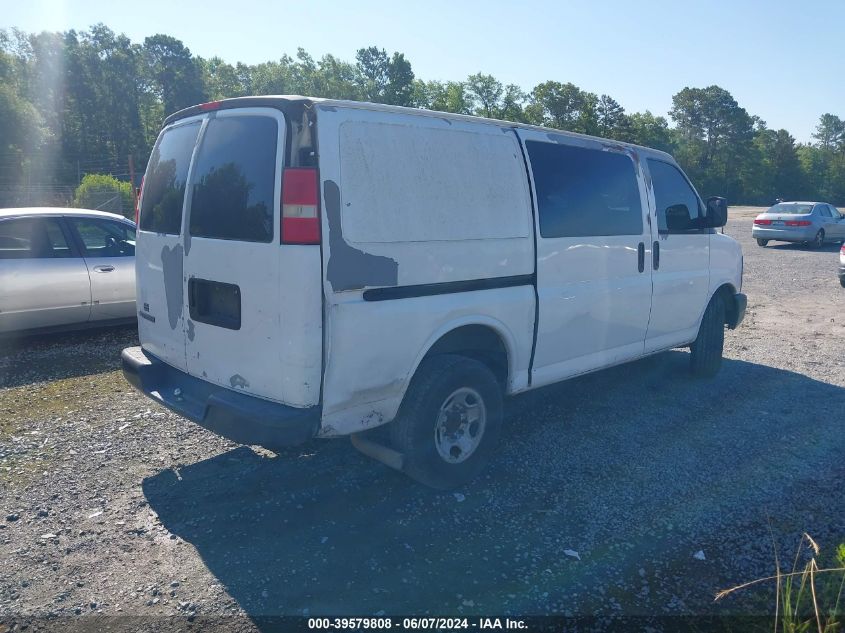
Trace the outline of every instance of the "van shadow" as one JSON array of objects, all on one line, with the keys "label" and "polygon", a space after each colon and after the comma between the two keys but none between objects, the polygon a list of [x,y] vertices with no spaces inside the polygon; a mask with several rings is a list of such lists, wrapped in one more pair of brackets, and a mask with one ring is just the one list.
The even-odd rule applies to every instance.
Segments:
[{"label": "van shadow", "polygon": [[[791,548],[793,532],[807,530],[823,540],[831,519],[815,513],[807,490],[844,476],[839,461],[845,447],[841,424],[845,390],[796,373],[736,360],[727,360],[715,380],[695,380],[687,375],[688,353],[674,351],[510,399],[499,456],[482,477],[458,493],[433,492],[356,453],[347,441],[317,442],[272,458],[242,447],[180,469],[163,471],[143,481],[144,494],[166,528],[194,546],[208,568],[261,629],[270,630],[265,615],[395,615],[593,613],[619,607],[627,614],[661,613],[670,595],[685,596],[681,611],[713,610],[712,593],[722,582],[746,579],[770,568],[771,542],[765,516],[775,516]],[[763,551],[728,558],[726,569],[704,567],[690,556],[704,541],[737,529]],[[667,579],[665,592],[653,583],[651,595],[639,593],[645,573]],[[764,570],[754,566],[754,553],[766,562]]]}]

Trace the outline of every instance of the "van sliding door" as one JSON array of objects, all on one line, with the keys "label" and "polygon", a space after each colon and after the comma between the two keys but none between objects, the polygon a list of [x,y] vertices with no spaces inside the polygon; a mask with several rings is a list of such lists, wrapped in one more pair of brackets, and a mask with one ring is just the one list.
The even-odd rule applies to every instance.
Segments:
[{"label": "van sliding door", "polygon": [[529,163],[537,208],[537,284],[539,300],[539,317],[532,380],[536,386],[643,355],[651,304],[650,240],[647,199],[637,157],[632,150],[590,139],[549,135],[540,131],[518,130]]}]

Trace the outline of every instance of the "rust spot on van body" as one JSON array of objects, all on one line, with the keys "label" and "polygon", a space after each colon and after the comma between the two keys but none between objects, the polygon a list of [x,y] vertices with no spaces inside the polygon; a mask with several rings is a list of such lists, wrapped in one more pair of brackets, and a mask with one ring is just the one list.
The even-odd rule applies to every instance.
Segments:
[{"label": "rust spot on van body", "polygon": [[329,240],[330,254],[326,272],[326,276],[334,291],[361,289],[367,286],[396,286],[398,282],[398,264],[393,258],[366,253],[349,245],[343,238],[341,218],[340,192],[337,183],[328,179],[324,184],[324,199],[329,225]]},{"label": "rust spot on van body", "polygon": [[249,383],[244,377],[239,374],[234,374],[236,375],[231,376],[229,380],[230,386],[234,389],[240,388],[245,389],[249,388]]},{"label": "rust spot on van body", "polygon": [[179,323],[183,309],[183,245],[177,245],[172,248],[164,246],[161,252],[162,267],[167,311],[169,324],[172,330],[175,330]]}]

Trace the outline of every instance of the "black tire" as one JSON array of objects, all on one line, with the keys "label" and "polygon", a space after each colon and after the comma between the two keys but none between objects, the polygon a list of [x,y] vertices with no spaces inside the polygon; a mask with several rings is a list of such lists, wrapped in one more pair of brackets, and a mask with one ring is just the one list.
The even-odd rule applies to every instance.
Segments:
[{"label": "black tire", "polygon": [[715,376],[718,372],[721,366],[723,354],[725,323],[725,314],[726,310],[724,300],[721,294],[717,293],[711,300],[705,311],[697,338],[690,347],[691,351],[690,367],[693,375],[707,378]]},{"label": "black tire", "polygon": [[816,235],[814,239],[810,244],[811,247],[815,249],[821,249],[824,245],[825,235],[824,230],[819,230]]},{"label": "black tire", "polygon": [[767,246],[767,245],[769,241],[768,239],[757,238],[756,241],[758,246],[763,247]]},{"label": "black tire", "polygon": [[840,284],[844,289],[845,287],[845,277],[840,277],[839,280]]},{"label": "black tire", "polygon": [[[396,418],[390,425],[391,439],[394,448],[404,455],[403,471],[418,482],[435,489],[446,490],[465,484],[477,476],[491,458],[501,431],[503,414],[502,390],[494,375],[486,366],[475,360],[455,355],[439,355],[423,360],[412,380]],[[482,433],[475,448],[460,463],[449,463],[439,452],[435,438],[441,409],[455,392],[462,389],[469,389],[480,395],[485,416]]]}]

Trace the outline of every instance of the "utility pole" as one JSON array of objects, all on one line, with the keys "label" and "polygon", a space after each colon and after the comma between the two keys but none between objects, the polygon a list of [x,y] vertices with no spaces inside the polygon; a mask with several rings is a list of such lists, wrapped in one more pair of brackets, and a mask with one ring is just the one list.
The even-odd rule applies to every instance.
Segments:
[{"label": "utility pole", "polygon": [[128,158],[128,163],[133,203],[133,210],[137,209],[138,201],[137,193],[135,185],[135,172],[133,155],[129,153]]}]

